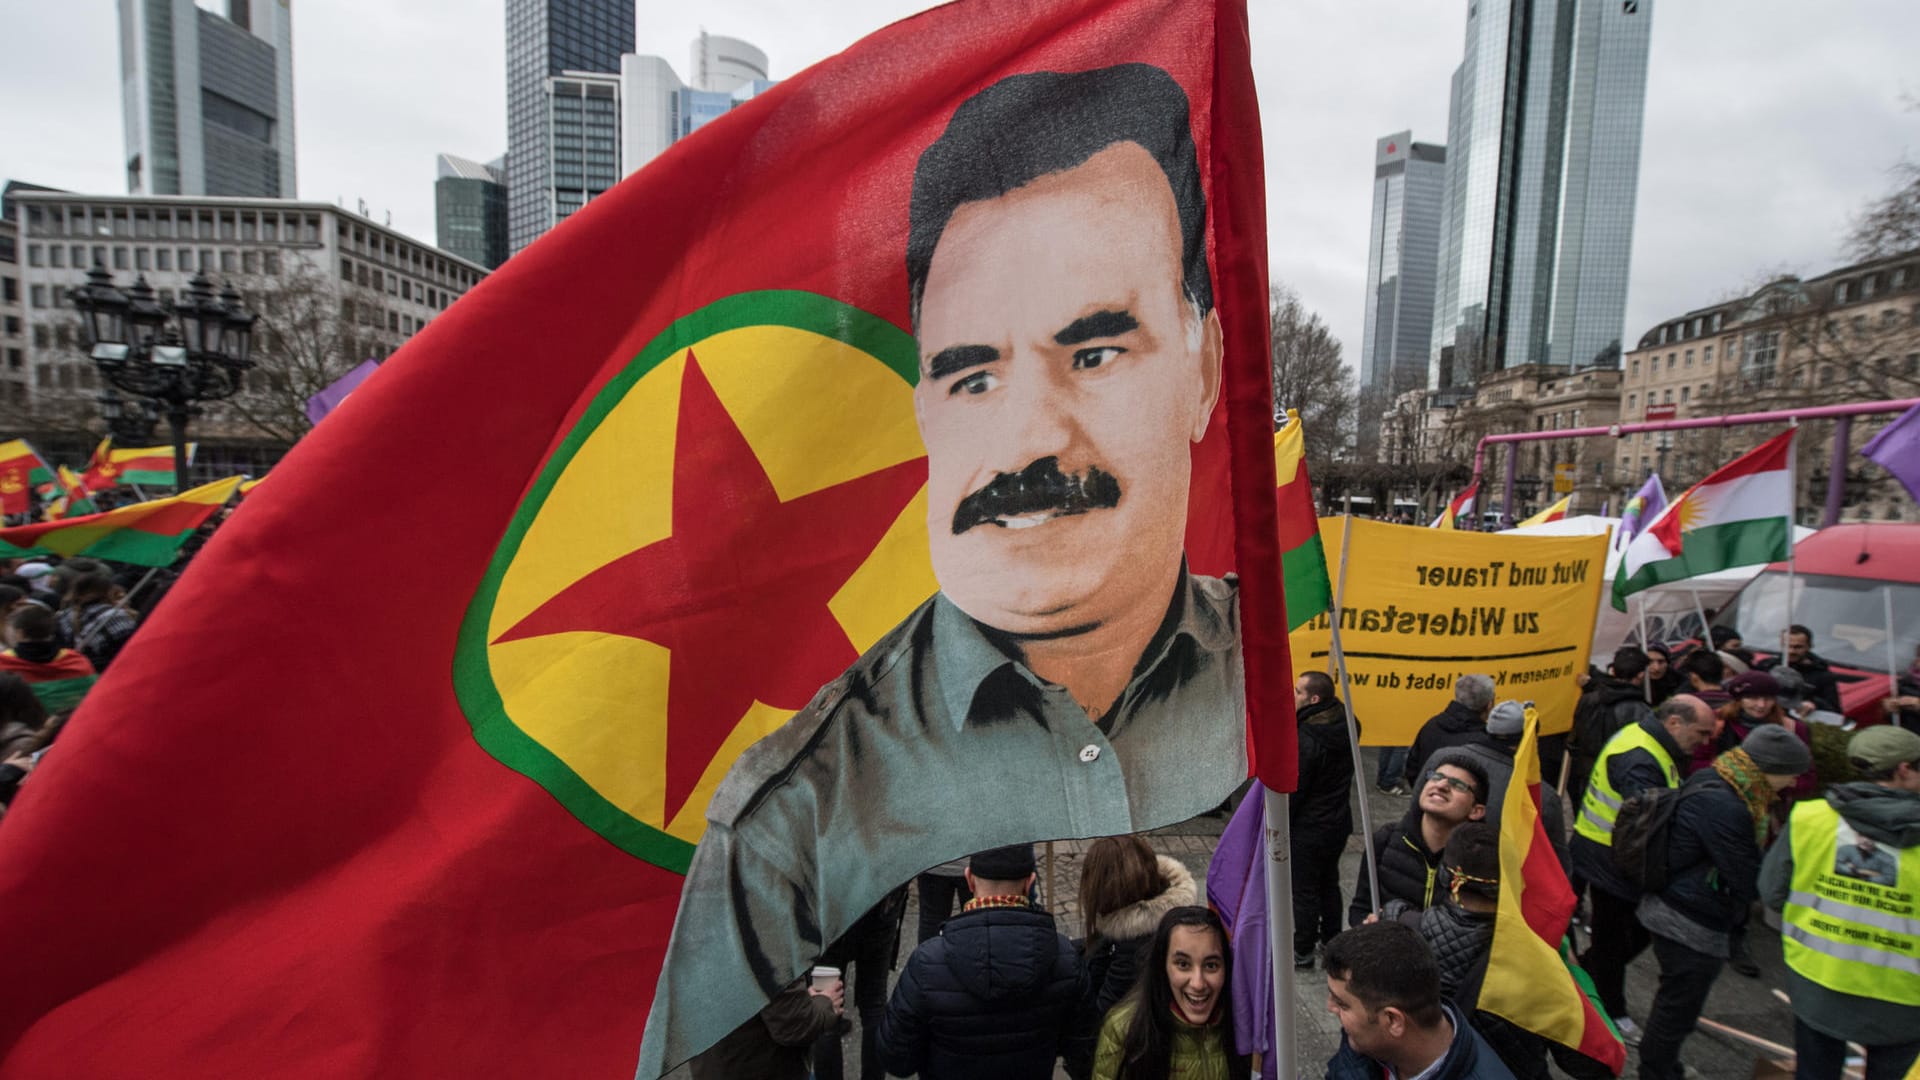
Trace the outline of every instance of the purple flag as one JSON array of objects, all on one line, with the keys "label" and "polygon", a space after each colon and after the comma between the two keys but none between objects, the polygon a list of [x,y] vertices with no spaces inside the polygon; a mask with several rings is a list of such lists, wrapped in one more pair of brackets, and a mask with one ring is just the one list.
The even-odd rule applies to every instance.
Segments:
[{"label": "purple flag", "polygon": [[1265,788],[1255,779],[1220,838],[1206,874],[1207,901],[1229,927],[1233,959],[1232,996],[1237,1051],[1244,1054],[1262,1053],[1262,1077],[1275,1080],[1275,1056],[1271,1051],[1274,1001],[1265,882],[1266,853],[1264,833]]},{"label": "purple flag", "polygon": [[1661,479],[1657,473],[1650,476],[1640,490],[1625,503],[1619,527],[1615,534],[1614,547],[1623,548],[1663,511],[1668,502]]},{"label": "purple flag", "polygon": [[1878,464],[1902,484],[1914,498],[1920,499],[1920,406],[1915,406],[1882,428],[1860,451],[1862,455]]},{"label": "purple flag", "polygon": [[304,410],[311,424],[318,424],[322,418],[332,411],[379,367],[378,360],[368,359],[308,399]]}]

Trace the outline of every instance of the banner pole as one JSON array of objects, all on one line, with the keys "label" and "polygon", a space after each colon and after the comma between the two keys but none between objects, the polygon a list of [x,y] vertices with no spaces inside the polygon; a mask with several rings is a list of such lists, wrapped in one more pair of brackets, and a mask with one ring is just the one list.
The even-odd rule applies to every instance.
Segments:
[{"label": "banner pole", "polygon": [[[1644,592],[1637,595],[1637,605],[1639,632],[1642,652],[1646,653],[1651,643],[1648,637],[1645,615],[1645,603]],[[1650,707],[1653,703],[1653,688],[1651,679],[1643,679],[1643,696]]]},{"label": "banner pole", "polygon": [[1689,584],[1688,588],[1692,596],[1697,616],[1701,623],[1701,639],[1711,650],[1712,642],[1710,630],[1710,625],[1696,587]]},{"label": "banner pole", "polygon": [[1368,801],[1362,786],[1364,773],[1359,743],[1358,726],[1341,636],[1341,626],[1350,542],[1352,517],[1343,514],[1340,566],[1331,615],[1331,654],[1340,678],[1342,696],[1344,700],[1350,751],[1354,766],[1354,782],[1360,814],[1364,858],[1371,892],[1373,913],[1378,914],[1380,905],[1377,859],[1373,846],[1373,827]]},{"label": "banner pole", "polygon": [[1894,630],[1891,585],[1883,585],[1883,608],[1886,630],[1886,650],[1888,666],[1888,676],[1889,696],[1895,697],[1899,696],[1896,649],[1894,639]]},{"label": "banner pole", "polygon": [[1267,790],[1263,787],[1263,816],[1267,857],[1263,865],[1268,914],[1270,975],[1274,993],[1273,1039],[1270,1053],[1275,1064],[1274,1074],[1282,1079],[1298,1076],[1295,1022],[1295,974],[1290,964],[1294,917],[1291,892],[1290,808],[1288,795]]}]

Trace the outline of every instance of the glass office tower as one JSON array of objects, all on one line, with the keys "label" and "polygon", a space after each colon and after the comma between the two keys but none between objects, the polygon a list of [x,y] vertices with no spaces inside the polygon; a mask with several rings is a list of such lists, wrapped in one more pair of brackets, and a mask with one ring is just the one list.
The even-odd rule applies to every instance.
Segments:
[{"label": "glass office tower", "polygon": [[437,158],[435,191],[437,247],[492,270],[507,259],[507,189],[503,179],[504,158],[485,164],[444,153]]},{"label": "glass office tower", "polygon": [[1446,171],[1446,147],[1413,142],[1408,130],[1377,140],[1360,376],[1362,386],[1386,388],[1395,393],[1426,384]]},{"label": "glass office tower", "polygon": [[[508,131],[509,234],[511,251],[519,251],[597,191],[593,185],[610,153],[612,177],[618,178],[618,78],[605,82],[582,76],[619,74],[621,55],[634,51],[636,17],[632,0],[506,0]],[[609,151],[596,143],[610,119]],[[567,173],[564,199],[556,184],[556,169]],[[562,145],[556,144],[556,126],[561,127]],[[556,162],[556,151],[565,154],[565,162]]]},{"label": "glass office tower", "polygon": [[1619,358],[1643,112],[1652,0],[1469,0],[1464,59],[1454,75],[1450,103],[1445,218],[1429,359],[1429,387],[1471,386],[1485,373],[1534,362],[1576,367]]}]

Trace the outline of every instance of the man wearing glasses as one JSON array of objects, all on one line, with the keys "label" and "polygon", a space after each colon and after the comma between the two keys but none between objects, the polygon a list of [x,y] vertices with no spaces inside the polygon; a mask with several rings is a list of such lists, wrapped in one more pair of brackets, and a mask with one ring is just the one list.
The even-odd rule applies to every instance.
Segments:
[{"label": "man wearing glasses", "polygon": [[[1485,818],[1489,781],[1484,769],[1470,758],[1453,751],[1436,753],[1419,785],[1412,807],[1399,822],[1380,827],[1374,838],[1382,905],[1397,898],[1413,909],[1425,909],[1446,892],[1448,881],[1440,859],[1448,840],[1460,825]],[[1349,925],[1361,925],[1373,911],[1371,888],[1364,864],[1359,872],[1349,913]]]}]

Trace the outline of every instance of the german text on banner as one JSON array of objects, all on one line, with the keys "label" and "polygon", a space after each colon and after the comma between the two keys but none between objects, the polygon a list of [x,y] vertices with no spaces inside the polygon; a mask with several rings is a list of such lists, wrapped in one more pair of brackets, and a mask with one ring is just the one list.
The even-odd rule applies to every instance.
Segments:
[{"label": "german text on banner", "polygon": [[[2,1075],[143,1075],[156,1062],[190,1062],[201,1076],[658,1075],[747,1021],[887,893],[930,866],[999,844],[1142,831],[1212,808],[1256,766],[1290,785],[1294,766],[1268,363],[1262,157],[1242,4],[1159,0],[980,1],[948,5],[887,28],[704,126],[509,261],[413,339],[288,455],[204,549],[23,789],[0,833]],[[428,481],[391,500],[367,483],[399,467]]]},{"label": "german text on banner", "polygon": [[[1568,731],[1579,692],[1575,677],[1588,662],[1607,549],[1607,536],[1543,537],[1425,530],[1359,519],[1321,518],[1322,539],[1338,583],[1343,528],[1353,529],[1347,544],[1341,637],[1352,685],[1351,707],[1368,745],[1408,746],[1424,721],[1445,709],[1458,676],[1479,673],[1493,677],[1498,698],[1535,701],[1548,734]],[[1331,612],[1296,630],[1291,637],[1295,671],[1328,670],[1331,662]]]}]

